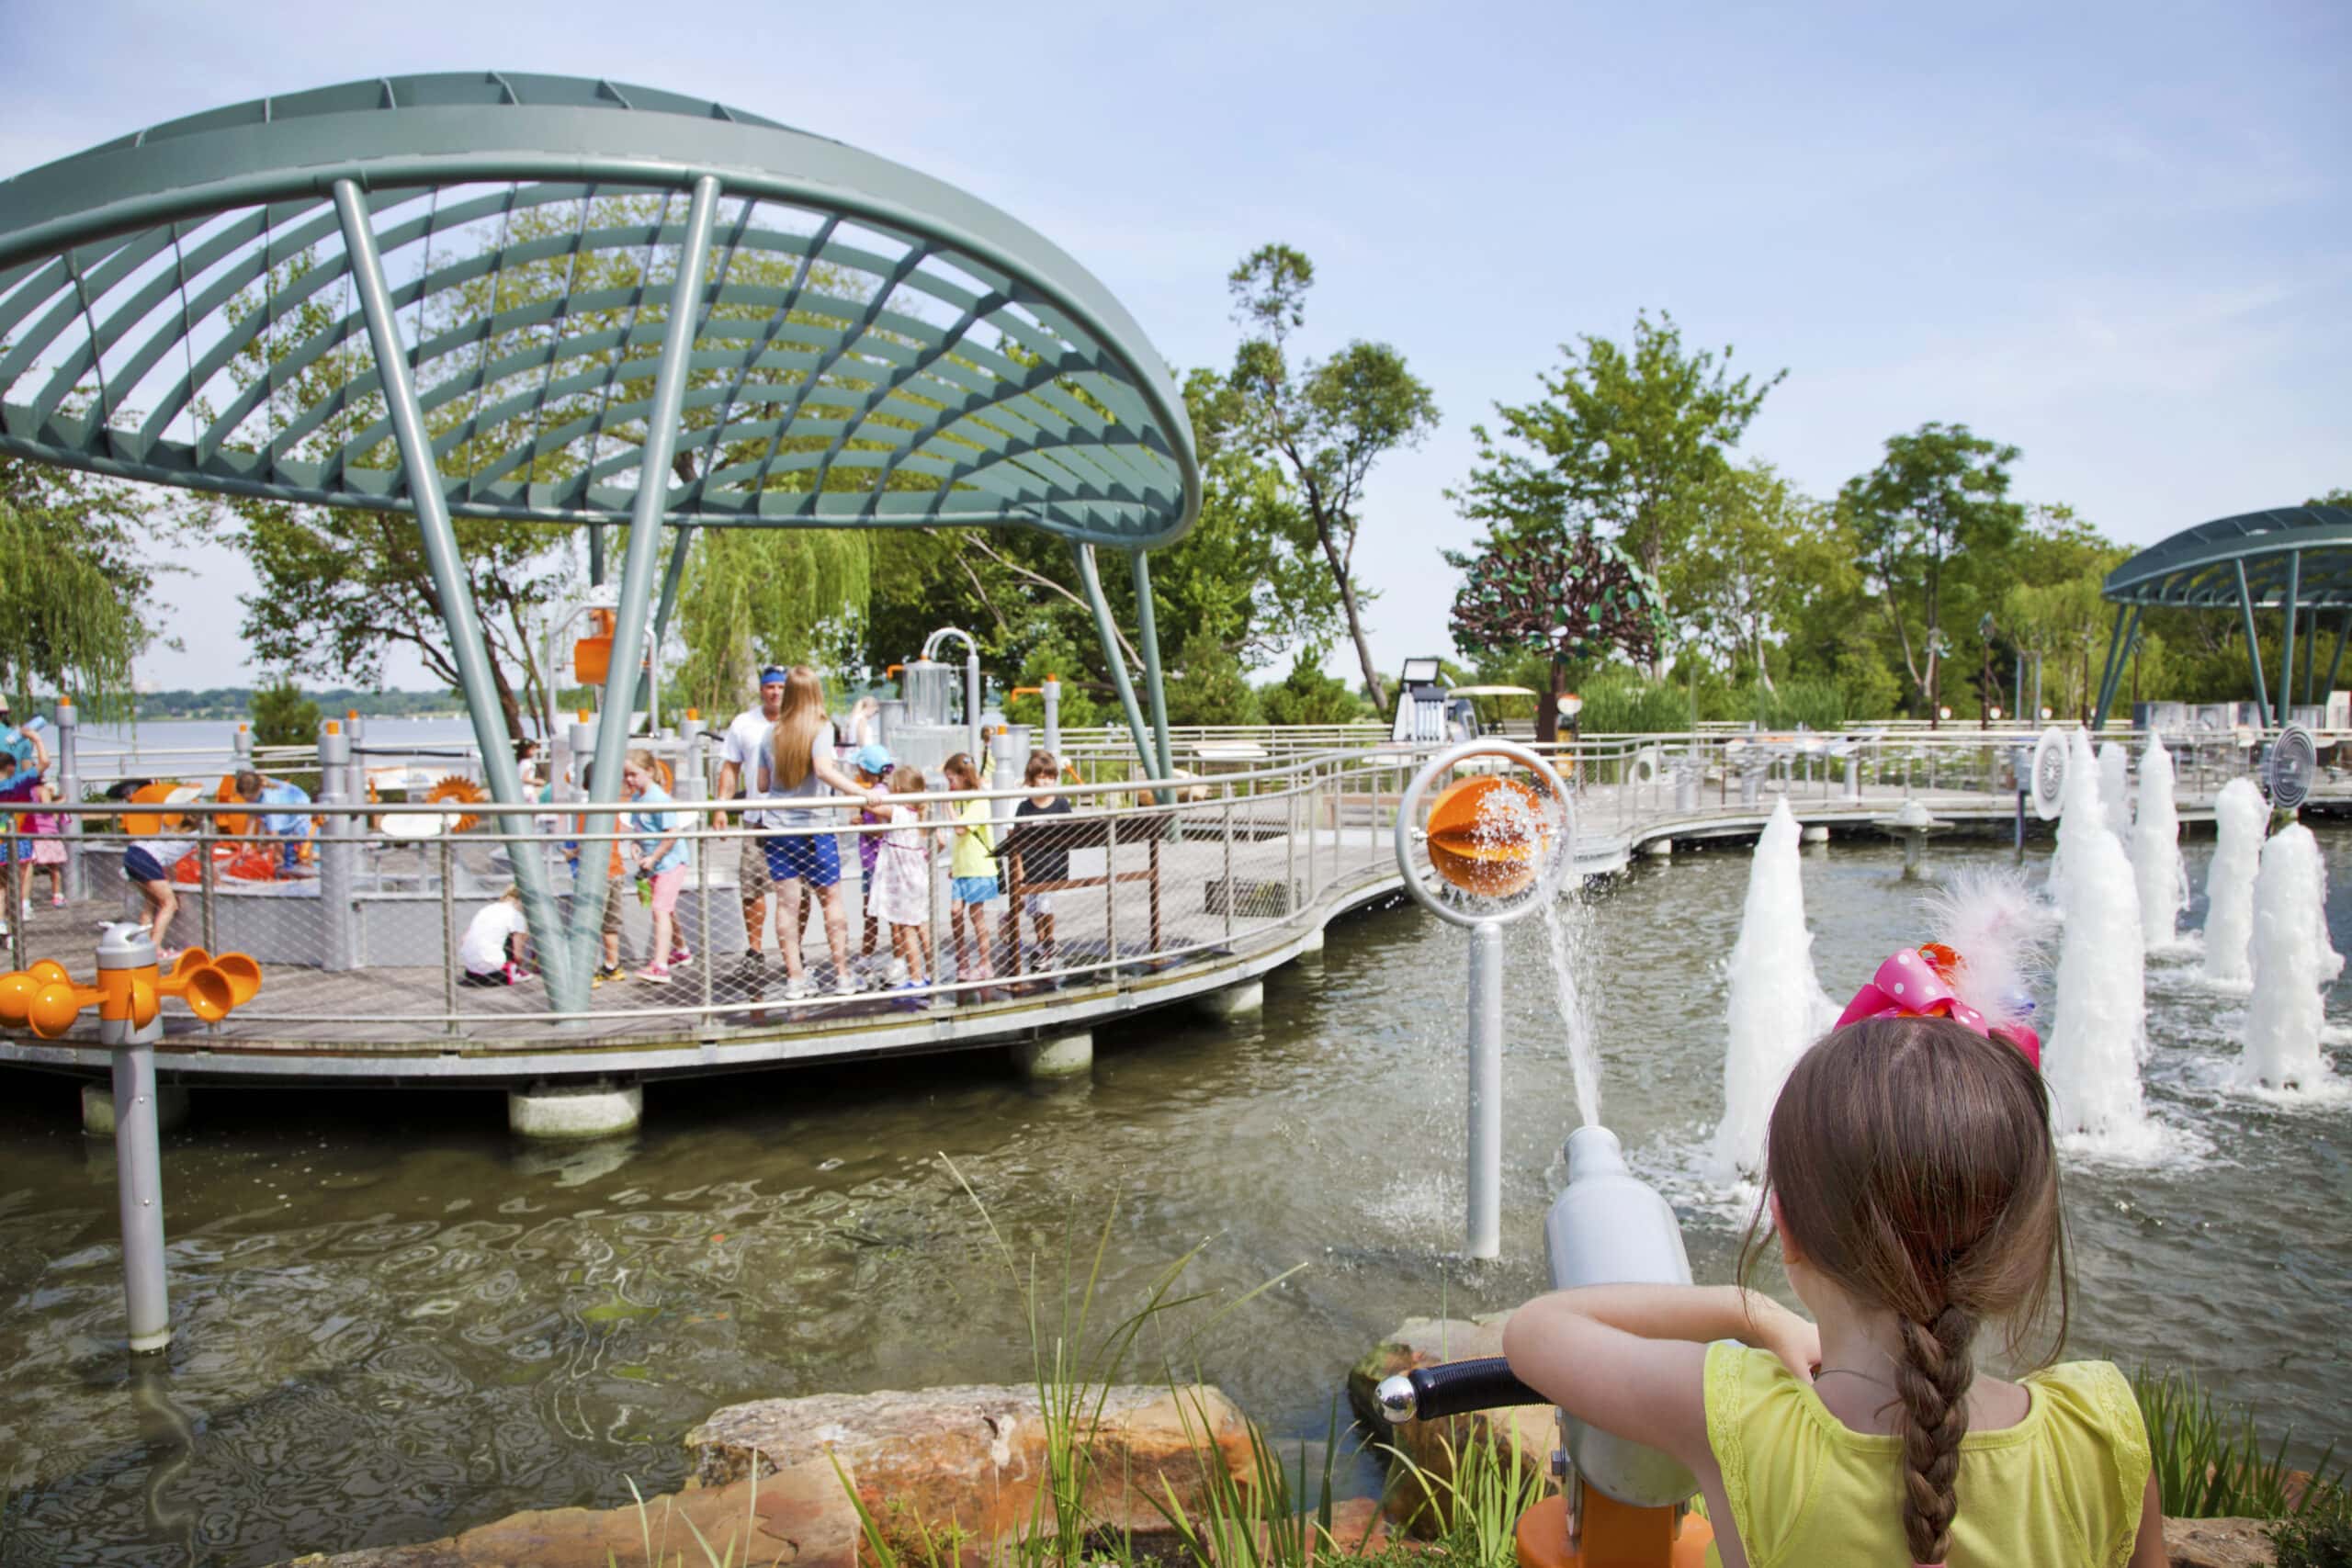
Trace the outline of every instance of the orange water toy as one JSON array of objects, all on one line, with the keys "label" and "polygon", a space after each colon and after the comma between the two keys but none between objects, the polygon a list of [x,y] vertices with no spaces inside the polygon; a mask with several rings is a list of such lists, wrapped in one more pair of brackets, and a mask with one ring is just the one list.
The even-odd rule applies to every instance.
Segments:
[{"label": "orange water toy", "polygon": [[1541,795],[1532,786],[1515,779],[1485,775],[1457,782],[1440,794],[1430,809],[1426,842],[1433,868],[1452,886],[1486,897],[1509,897],[1525,890],[1537,877],[1551,835]]},{"label": "orange water toy", "polygon": [[257,993],[263,981],[259,964],[246,953],[230,953],[214,957],[199,947],[183,951],[168,976],[159,972],[152,937],[136,924],[125,923],[107,926],[97,947],[97,974],[93,984],[77,983],[55,960],[43,960],[28,970],[0,975],[0,1027],[28,1026],[43,1040],[63,1037],[85,1008],[97,1007],[101,1044],[121,1044],[159,1037],[161,1000],[177,997],[203,1021],[217,1022]]}]

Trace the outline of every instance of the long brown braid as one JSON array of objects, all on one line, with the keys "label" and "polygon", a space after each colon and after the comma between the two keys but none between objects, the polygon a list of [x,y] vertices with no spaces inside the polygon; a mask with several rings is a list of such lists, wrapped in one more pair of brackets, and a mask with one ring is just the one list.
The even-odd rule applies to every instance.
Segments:
[{"label": "long brown braid", "polygon": [[[2038,1072],[2016,1049],[1939,1018],[1861,1021],[1824,1037],[1794,1066],[1770,1118],[1766,1192],[1778,1196],[1783,1222],[1807,1263],[1862,1303],[1891,1311],[1900,1326],[1895,1428],[1902,1441],[1901,1514],[1914,1562],[1941,1563],[1950,1547],[1978,1329],[1990,1320],[2007,1323],[2007,1351],[2013,1356],[2046,1316],[2054,1281],[2057,1322],[2048,1352],[2063,1343],[2070,1301],[2056,1157],[2050,1133],[2048,1092]],[[1740,1260],[1743,1280],[1759,1251],[1762,1199]]]}]

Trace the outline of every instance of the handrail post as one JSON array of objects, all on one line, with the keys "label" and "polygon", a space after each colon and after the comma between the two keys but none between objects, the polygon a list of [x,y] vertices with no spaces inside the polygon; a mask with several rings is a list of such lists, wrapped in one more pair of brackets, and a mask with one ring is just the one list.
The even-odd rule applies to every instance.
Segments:
[{"label": "handrail post", "polygon": [[1224,816],[1224,928],[1226,942],[1229,948],[1235,931],[1237,895],[1234,879],[1233,848],[1234,839],[1234,817],[1232,786],[1229,779],[1225,785]]},{"label": "handrail post", "polygon": [[[458,1016],[460,1002],[458,979],[458,935],[457,931],[453,880],[453,849],[450,835],[451,818],[444,818],[439,840],[439,897],[441,906],[444,951],[442,964],[445,1009],[448,1015],[444,1032],[455,1037],[460,1033]],[[510,846],[510,860],[519,859],[521,852],[536,852],[536,846]]]}]

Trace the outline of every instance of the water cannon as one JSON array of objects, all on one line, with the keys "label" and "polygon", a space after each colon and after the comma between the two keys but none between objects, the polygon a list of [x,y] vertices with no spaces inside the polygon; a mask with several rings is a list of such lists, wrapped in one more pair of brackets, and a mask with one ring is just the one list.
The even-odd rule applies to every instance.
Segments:
[{"label": "water cannon", "polygon": [[[1577,1421],[1561,1410],[1562,1444],[1554,1462],[1565,1488],[1523,1513],[1515,1530],[1521,1568],[1701,1568],[1713,1538],[1712,1526],[1688,1509],[1698,1484],[1688,1468],[1669,1456]],[[1629,1171],[1615,1134],[1594,1123],[1573,1132],[1566,1143],[1567,1183],[1546,1214],[1544,1228],[1549,1277],[1555,1290],[1608,1283],[1689,1284],[1691,1277],[1680,1228],[1664,1198]],[[1442,1418],[1478,1409],[1544,1403],[1543,1396],[1513,1375],[1503,1358],[1487,1358],[1416,1369],[1383,1381],[1374,1396],[1390,1423]]]},{"label": "water cannon", "polygon": [[161,1001],[176,997],[204,1022],[217,1022],[257,993],[263,981],[260,967],[250,955],[235,952],[214,956],[198,947],[181,953],[168,975],[160,972],[153,939],[143,928],[128,922],[107,926],[98,942],[96,979],[88,985],[74,980],[62,964],[45,959],[27,970],[0,976],[0,1026],[28,1026],[41,1039],[56,1039],[67,1034],[85,1009],[97,1008],[100,1043],[112,1045],[152,1041],[161,1036]]}]

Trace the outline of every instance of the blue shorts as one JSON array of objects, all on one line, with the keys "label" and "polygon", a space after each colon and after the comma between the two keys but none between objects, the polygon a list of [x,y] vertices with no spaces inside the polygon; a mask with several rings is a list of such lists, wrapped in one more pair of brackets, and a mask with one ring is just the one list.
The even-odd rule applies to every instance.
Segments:
[{"label": "blue shorts", "polygon": [[951,877],[951,898],[954,903],[971,905],[986,904],[999,897],[999,885],[996,876]]},{"label": "blue shorts", "polygon": [[0,838],[0,864],[17,861],[30,861],[34,847],[30,840],[10,838]]},{"label": "blue shorts", "polygon": [[763,840],[763,852],[772,878],[775,881],[801,880],[817,888],[831,887],[841,881],[842,870],[835,835],[829,833],[806,833],[790,836],[769,836]]},{"label": "blue shorts", "polygon": [[126,849],[121,864],[126,880],[140,884],[169,880],[168,873],[145,848],[134,846]]}]

